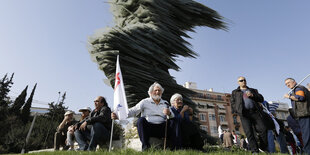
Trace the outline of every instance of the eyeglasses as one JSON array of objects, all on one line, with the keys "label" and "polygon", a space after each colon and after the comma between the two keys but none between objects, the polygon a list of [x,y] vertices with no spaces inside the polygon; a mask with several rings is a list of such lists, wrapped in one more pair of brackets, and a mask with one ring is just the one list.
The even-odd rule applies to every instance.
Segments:
[{"label": "eyeglasses", "polygon": [[93,101],[96,102],[100,102],[97,100]]},{"label": "eyeglasses", "polygon": [[246,80],[244,79],[240,80],[238,81],[240,82],[246,82]]}]

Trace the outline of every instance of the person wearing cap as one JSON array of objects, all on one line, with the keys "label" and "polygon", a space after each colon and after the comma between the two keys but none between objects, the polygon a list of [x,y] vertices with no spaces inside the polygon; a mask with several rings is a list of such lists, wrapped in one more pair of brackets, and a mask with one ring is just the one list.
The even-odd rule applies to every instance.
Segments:
[{"label": "person wearing cap", "polygon": [[74,124],[75,124],[75,122],[73,118],[73,113],[72,111],[68,111],[64,114],[64,118],[63,120],[57,128],[56,131],[54,138],[54,150],[59,150],[60,146],[64,147],[63,148],[63,150],[66,150],[70,147],[68,146],[67,146],[65,142],[67,137],[67,135],[68,127]]},{"label": "person wearing cap", "polygon": [[83,151],[84,150],[93,151],[97,148],[97,144],[103,144],[103,143],[108,141],[110,136],[110,132],[112,123],[111,114],[111,109],[109,108],[107,103],[104,97],[100,96],[99,96],[94,100],[95,108],[90,114],[90,116],[86,117],[83,122],[81,122],[78,128],[74,133],[76,140],[79,145],[79,150]]},{"label": "person wearing cap", "polygon": [[83,112],[82,113],[80,121],[75,124],[71,126],[69,126],[67,134],[67,146],[70,146],[69,150],[74,150],[74,134],[75,130],[79,129],[80,125],[88,118],[91,111],[91,108],[90,107],[87,107],[79,109],[79,112]]}]

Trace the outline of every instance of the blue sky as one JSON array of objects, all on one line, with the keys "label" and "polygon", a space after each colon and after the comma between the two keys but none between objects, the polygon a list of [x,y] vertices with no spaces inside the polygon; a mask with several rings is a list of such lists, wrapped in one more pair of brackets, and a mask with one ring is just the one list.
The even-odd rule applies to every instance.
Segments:
[{"label": "blue sky", "polygon": [[[170,71],[180,85],[188,81],[196,82],[199,89],[207,89],[212,88],[217,92],[224,92],[229,93],[237,87],[237,77],[242,75],[247,78],[249,87],[257,88],[266,100],[288,102],[288,100],[283,99],[283,95],[290,90],[284,86],[284,78],[292,77],[299,81],[310,73],[310,54],[309,50],[310,22],[309,18],[310,12],[310,2],[305,0],[296,1],[286,0],[259,0],[253,1],[231,0],[197,0],[202,3],[217,11],[223,16],[228,24],[229,31],[215,30],[205,27],[196,27],[196,33],[189,33],[192,39],[188,40],[192,45],[192,49],[200,55],[197,59],[179,58],[177,63],[181,68],[180,72]],[[93,108],[93,99],[99,95],[105,96],[111,107],[113,102],[113,89],[104,83],[105,75],[91,59],[87,49],[87,41],[89,36],[93,35],[96,30],[113,25],[112,15],[109,10],[109,4],[104,0],[94,0],[90,1],[82,0],[55,0],[51,1],[31,0],[24,1],[10,0],[1,0],[0,5],[0,75],[1,79],[6,73],[15,73],[14,82],[10,95],[16,96],[23,90],[25,86],[29,84],[28,96],[35,83],[38,83],[37,89],[34,98],[44,103],[57,101],[58,92],[67,92],[66,106],[75,111],[82,107],[88,106]],[[310,83],[308,78],[303,84]],[[44,106],[38,104],[32,106]]]}]

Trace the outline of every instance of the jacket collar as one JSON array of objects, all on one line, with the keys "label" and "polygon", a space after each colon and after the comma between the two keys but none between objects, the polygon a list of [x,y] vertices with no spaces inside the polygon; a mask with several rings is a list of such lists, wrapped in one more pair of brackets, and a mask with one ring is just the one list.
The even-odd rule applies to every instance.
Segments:
[{"label": "jacket collar", "polygon": [[[238,86],[237,89],[239,91],[241,91],[240,86]],[[246,87],[247,89],[251,89],[247,86]]]}]

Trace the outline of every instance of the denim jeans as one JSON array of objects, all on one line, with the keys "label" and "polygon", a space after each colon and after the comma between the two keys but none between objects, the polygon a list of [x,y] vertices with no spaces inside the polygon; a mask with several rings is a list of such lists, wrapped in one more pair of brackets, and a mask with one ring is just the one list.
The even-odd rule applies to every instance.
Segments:
[{"label": "denim jeans", "polygon": [[73,145],[74,147],[74,133],[72,133],[68,131],[67,134],[67,145],[72,147]]},{"label": "denim jeans", "polygon": [[268,136],[267,135],[268,139],[268,152],[271,153],[275,153],[275,149],[274,136],[272,130],[268,130],[267,134]]},{"label": "denim jeans", "polygon": [[[87,129],[83,131],[79,130],[76,130],[74,134],[77,142],[79,145],[79,150],[87,150],[92,151],[96,149],[97,145],[102,143],[108,141],[108,140],[110,136],[110,131],[107,130],[103,124],[99,123],[94,123],[96,124],[93,124],[90,130]],[[89,144],[86,142],[89,141]]]},{"label": "denim jeans", "polygon": [[287,146],[286,139],[285,140],[285,135],[280,131],[278,136],[277,137],[277,142],[279,143],[280,147],[280,152],[283,153],[289,153]]},{"label": "denim jeans", "polygon": [[302,117],[304,118],[299,118],[299,124],[301,128],[302,135],[302,139],[304,146],[303,150],[304,150],[305,153],[310,154],[310,128],[309,130],[310,126],[310,117]]}]

